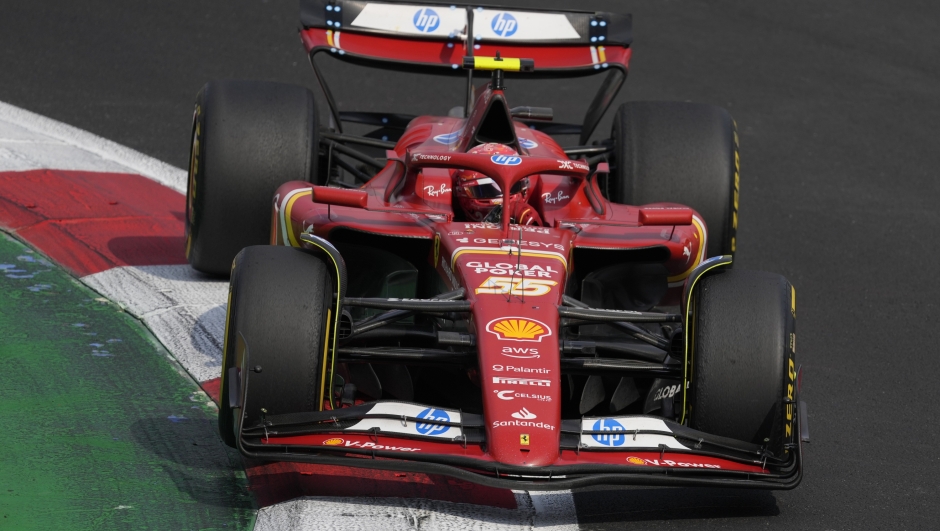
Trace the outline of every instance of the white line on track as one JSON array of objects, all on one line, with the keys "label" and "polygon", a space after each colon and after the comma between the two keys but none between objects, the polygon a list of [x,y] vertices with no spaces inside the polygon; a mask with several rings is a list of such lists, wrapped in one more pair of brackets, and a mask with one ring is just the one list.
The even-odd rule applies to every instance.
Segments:
[{"label": "white line on track", "polygon": [[[514,491],[518,508],[513,510],[476,505],[410,498],[385,498],[319,497],[301,498],[260,509],[255,527],[255,531],[321,530],[455,530],[459,529],[576,531],[578,527],[574,501],[570,491],[545,493]],[[84,277],[83,282],[120,305],[144,323],[193,377],[200,382],[220,376],[227,282],[207,279],[184,265],[119,267]],[[185,194],[186,172],[126,147],[82,130],[0,101],[0,171],[22,171],[43,169],[140,174]]]}]

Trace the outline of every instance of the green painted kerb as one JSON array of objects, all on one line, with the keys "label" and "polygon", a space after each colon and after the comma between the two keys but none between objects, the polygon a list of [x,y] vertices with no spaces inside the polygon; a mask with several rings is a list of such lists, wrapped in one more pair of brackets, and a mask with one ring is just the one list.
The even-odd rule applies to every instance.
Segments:
[{"label": "green painted kerb", "polygon": [[75,530],[138,529],[171,530],[250,529],[253,513],[239,456],[222,445],[216,433],[216,413],[206,397],[146,329],[138,322],[17,241],[0,232],[0,530]]}]

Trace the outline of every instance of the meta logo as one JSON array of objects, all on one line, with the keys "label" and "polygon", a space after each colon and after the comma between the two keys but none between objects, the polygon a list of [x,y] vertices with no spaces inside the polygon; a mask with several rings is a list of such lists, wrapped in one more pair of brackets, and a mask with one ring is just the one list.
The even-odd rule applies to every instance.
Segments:
[{"label": "meta logo", "polygon": [[421,9],[416,12],[413,19],[414,26],[420,31],[424,33],[429,33],[435,31],[440,25],[440,18],[434,10],[429,8]]},{"label": "meta logo", "polygon": [[624,427],[616,420],[607,418],[603,418],[595,422],[592,431],[606,433],[596,433],[592,435],[595,441],[606,446],[619,446],[623,445],[626,439],[624,432]]},{"label": "meta logo", "polygon": [[495,34],[501,37],[510,37],[515,34],[518,28],[518,22],[511,14],[502,12],[495,16],[491,22],[491,28]]},{"label": "meta logo", "polygon": [[[416,426],[417,432],[422,435],[433,436],[442,435],[448,431],[451,427],[444,425],[419,422]],[[450,418],[446,411],[431,408],[427,408],[417,415],[417,419],[431,420],[441,422],[450,422]]]},{"label": "meta logo", "polygon": [[519,156],[498,155],[494,155],[490,158],[492,162],[498,165],[513,166],[521,164],[522,160]]},{"label": "meta logo", "polygon": [[450,133],[437,135],[433,137],[433,140],[438,143],[446,145],[452,145],[458,141],[461,133],[461,131],[457,131]]}]

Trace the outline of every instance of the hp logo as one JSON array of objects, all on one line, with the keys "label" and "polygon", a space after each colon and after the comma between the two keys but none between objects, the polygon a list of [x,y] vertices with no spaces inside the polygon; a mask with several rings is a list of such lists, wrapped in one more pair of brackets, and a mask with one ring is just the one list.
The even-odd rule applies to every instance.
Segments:
[{"label": "hp logo", "polygon": [[490,158],[492,162],[498,165],[511,166],[519,165],[522,161],[521,157],[504,155],[494,155]]},{"label": "hp logo", "polygon": [[499,13],[491,22],[491,28],[495,34],[501,37],[510,37],[515,34],[518,28],[518,22],[513,16],[508,13]]},{"label": "hp logo", "polygon": [[421,32],[426,33],[430,33],[436,30],[440,25],[440,18],[434,10],[429,8],[421,9],[416,12],[413,19],[414,26]]},{"label": "hp logo", "polygon": [[598,443],[610,446],[619,446],[623,445],[626,439],[624,433],[624,427],[617,421],[613,419],[599,419],[594,425],[592,431],[610,432],[609,433],[593,434],[592,436]]},{"label": "hp logo", "polygon": [[[416,423],[417,432],[422,435],[431,436],[441,435],[447,432],[450,428],[449,426],[436,424],[424,423]],[[428,408],[418,414],[417,418],[437,421],[442,422],[449,422],[451,417],[443,410]]]}]

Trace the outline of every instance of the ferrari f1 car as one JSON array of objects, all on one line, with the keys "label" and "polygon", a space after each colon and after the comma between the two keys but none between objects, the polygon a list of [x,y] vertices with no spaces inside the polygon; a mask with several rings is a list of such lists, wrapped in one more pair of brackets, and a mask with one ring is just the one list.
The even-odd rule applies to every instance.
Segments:
[{"label": "ferrari f1 car", "polygon": [[[629,102],[617,108],[609,140],[588,142],[625,79],[631,54],[631,16],[622,14],[340,0],[301,0],[301,35],[330,112],[329,125],[321,127],[313,94],[305,88],[265,82],[209,82],[197,96],[187,197],[187,257],[196,270],[231,277],[225,338],[219,423],[221,437],[247,457],[440,474],[488,485],[539,490],[602,484],[713,485],[782,489],[795,487],[801,479],[801,440],[808,438],[798,396],[795,289],[780,275],[733,269],[739,188],[738,137],[731,116],[721,108],[693,103]],[[468,78],[448,116],[340,111],[316,60],[321,54],[361,65]],[[556,78],[606,75],[581,124],[554,123],[552,109],[508,105],[507,78]],[[579,135],[579,145],[562,148],[551,135]],[[343,132],[351,123],[376,128],[365,135]]]}]

